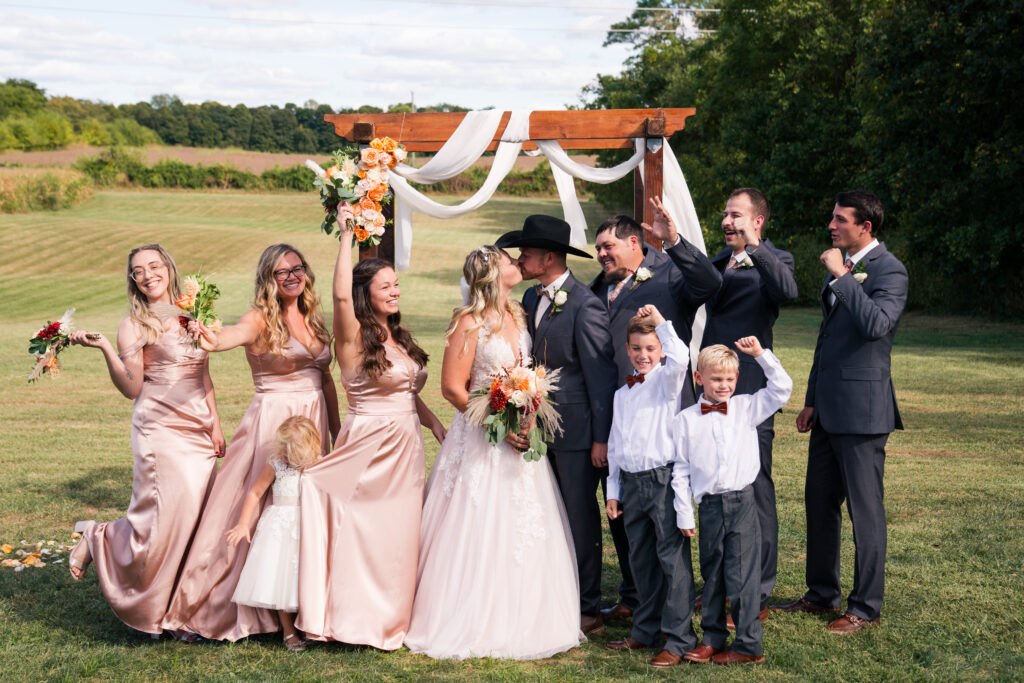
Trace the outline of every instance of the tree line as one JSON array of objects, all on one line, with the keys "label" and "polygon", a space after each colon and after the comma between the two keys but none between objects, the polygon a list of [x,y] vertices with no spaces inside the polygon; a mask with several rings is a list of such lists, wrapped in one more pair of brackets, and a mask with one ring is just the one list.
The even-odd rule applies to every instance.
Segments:
[{"label": "tree line", "polygon": [[[638,11],[612,28],[633,30],[608,34],[606,43],[629,42],[635,49],[619,74],[599,76],[583,93],[590,108],[695,107],[698,112],[672,141],[711,242],[719,239],[718,218],[731,188],[753,185],[766,193],[773,207],[766,236],[796,254],[803,301],[815,301],[824,274],[816,259],[827,244],[826,226],[837,190],[868,189],[883,198],[887,216],[878,237],[909,266],[912,304],[939,310],[1024,315],[1024,274],[1019,255],[1022,201],[1018,188],[1024,186],[1024,118],[1014,96],[1024,84],[1024,2],[1018,0],[714,0],[697,5],[713,11],[694,14],[701,36],[683,37],[679,12]],[[594,189],[607,202],[628,202],[632,188],[623,186]],[[641,0],[639,8],[676,6],[664,0]]]},{"label": "tree line", "polygon": [[[233,147],[254,151],[300,153],[329,153],[338,147],[339,141],[332,126],[322,120],[326,113],[377,113],[414,111],[412,102],[394,104],[385,109],[367,105],[356,108],[336,108],[310,100],[300,106],[292,103],[252,107],[242,104],[232,106],[210,101],[199,104],[185,104],[176,95],[158,94],[146,102],[117,105],[67,97],[49,97],[32,81],[12,78],[0,85],[0,149],[30,150],[59,148],[77,141],[97,146],[163,144],[214,148]],[[425,107],[416,107],[415,111],[467,111],[465,107],[442,103]]]}]

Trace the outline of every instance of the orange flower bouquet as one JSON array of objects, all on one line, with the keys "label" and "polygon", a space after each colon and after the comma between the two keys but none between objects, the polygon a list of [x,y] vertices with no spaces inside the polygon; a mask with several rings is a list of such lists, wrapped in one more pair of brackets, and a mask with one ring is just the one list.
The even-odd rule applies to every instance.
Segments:
[{"label": "orange flower bouquet", "polygon": [[340,237],[342,228],[352,228],[360,247],[378,245],[388,223],[381,210],[393,199],[388,186],[388,171],[406,158],[406,152],[400,144],[388,137],[373,139],[368,146],[357,151],[336,150],[332,156],[333,164],[326,169],[310,159],[304,163],[315,175],[313,184],[319,190],[321,203],[327,212],[320,228],[327,234]]},{"label": "orange flower bouquet", "polygon": [[528,368],[520,365],[494,373],[490,386],[475,391],[471,394],[465,415],[466,420],[471,424],[484,427],[488,443],[500,444],[511,431],[530,425],[529,434],[530,448],[523,453],[524,460],[535,461],[547,454],[547,442],[554,438],[555,433],[562,434],[561,417],[549,397],[557,388],[559,370],[549,371],[543,366]]},{"label": "orange flower bouquet", "polygon": [[[220,331],[221,323],[214,311],[214,302],[221,296],[217,285],[208,281],[206,276],[200,272],[184,276],[183,285],[183,292],[174,303],[185,313],[177,318],[183,329],[187,330],[189,322],[193,320],[201,322],[215,332]],[[199,340],[194,340],[192,344],[198,348]]]}]

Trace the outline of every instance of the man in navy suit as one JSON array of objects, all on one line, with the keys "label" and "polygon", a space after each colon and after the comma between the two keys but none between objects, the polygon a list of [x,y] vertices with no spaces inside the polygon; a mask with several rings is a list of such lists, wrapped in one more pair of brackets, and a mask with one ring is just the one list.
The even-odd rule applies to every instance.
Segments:
[{"label": "man in navy suit", "polygon": [[883,495],[885,447],[890,432],[903,428],[891,378],[890,358],[894,335],[908,296],[908,274],[903,264],[876,239],[884,217],[881,201],[868,191],[839,192],[829,226],[833,247],[822,254],[820,259],[828,271],[821,294],[823,316],[810,373],[804,407],[796,419],[799,432],[811,431],[805,489],[807,528],[806,593],[796,601],[776,608],[789,612],[838,612],[841,604],[840,579],[841,504],[845,499],[854,530],[855,558],[854,581],[845,612],[826,627],[832,633],[850,633],[878,624],[883,600],[887,533]]},{"label": "man in navy suit", "polygon": [[[616,389],[634,372],[627,353],[627,325],[640,307],[650,304],[656,306],[666,319],[671,321],[679,338],[688,346],[692,337],[691,330],[696,310],[711,298],[721,285],[722,276],[699,249],[679,236],[676,227],[659,199],[652,198],[651,203],[654,213],[653,225],[641,225],[630,217],[619,215],[608,219],[597,229],[595,241],[602,272],[590,285],[597,297],[607,306],[616,365],[618,369]],[[629,618],[638,600],[628,560],[628,542],[621,517],[609,522],[623,579],[618,603],[602,611],[605,618]],[[680,407],[685,408],[697,402],[692,380],[684,385]],[[665,252],[660,251],[644,243],[644,228],[664,244]]]},{"label": "man in navy suit", "polygon": [[[726,246],[711,261],[723,279],[722,287],[707,304],[707,322],[701,344],[702,348],[719,343],[733,349],[735,340],[754,335],[765,349],[773,349],[773,326],[778,317],[780,304],[797,297],[797,286],[794,276],[794,259],[789,252],[777,249],[769,240],[762,238],[763,227],[770,217],[770,207],[763,193],[753,188],[739,188],[732,192],[725,207],[721,224]],[[774,483],[772,477],[772,448],[774,433],[774,415],[757,427],[761,468],[753,487],[761,533],[761,554],[760,609],[764,619],[769,599],[775,584],[777,569],[778,527]],[[752,394],[767,385],[765,374],[751,356],[740,354],[740,369],[735,394]]]},{"label": "man in navy suit", "polygon": [[[561,371],[557,390],[552,397],[560,413],[564,432],[556,437],[548,452],[559,486],[573,537],[579,573],[581,605],[581,630],[586,634],[600,633],[604,628],[600,612],[602,549],[601,513],[596,496],[603,466],[607,464],[607,448],[616,375],[606,308],[587,287],[575,279],[567,267],[566,254],[593,258],[588,254],[569,245],[570,226],[562,219],[535,214],[526,218],[522,231],[507,233],[497,240],[504,246],[520,248],[518,264],[524,279],[536,279],[541,284],[527,290],[523,302],[536,362]],[[529,442],[515,444],[525,449]]]}]

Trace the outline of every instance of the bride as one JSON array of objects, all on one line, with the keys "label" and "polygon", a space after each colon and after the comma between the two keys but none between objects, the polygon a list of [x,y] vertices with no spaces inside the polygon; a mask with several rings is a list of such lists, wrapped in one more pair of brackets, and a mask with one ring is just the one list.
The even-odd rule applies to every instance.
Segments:
[{"label": "bride", "polygon": [[417,588],[406,647],[434,658],[493,657],[515,659],[541,659],[575,647],[584,640],[579,628],[579,589],[571,535],[551,465],[546,458],[530,463],[507,443],[488,444],[482,427],[467,425],[464,415],[471,392],[488,385],[498,369],[529,363],[530,340],[522,307],[508,298],[511,288],[521,281],[521,274],[509,255],[495,246],[483,246],[467,255],[463,271],[469,287],[467,304],[455,310],[448,330],[442,370],[442,394],[458,411],[431,471],[423,510]]}]

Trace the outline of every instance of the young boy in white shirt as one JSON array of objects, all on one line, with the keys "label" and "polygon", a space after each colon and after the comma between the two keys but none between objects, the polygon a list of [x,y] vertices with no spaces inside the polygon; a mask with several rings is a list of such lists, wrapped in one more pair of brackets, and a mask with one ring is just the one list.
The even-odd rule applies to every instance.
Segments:
[{"label": "young boy in white shirt", "polygon": [[[756,663],[764,662],[760,613],[760,528],[752,485],[761,468],[756,427],[784,406],[791,395],[793,383],[771,351],[762,348],[757,338],[750,335],[734,342],[739,350],[754,357],[767,376],[767,386],[753,394],[734,396],[739,369],[738,354],[722,345],[709,346],[700,352],[695,378],[704,391],[697,403],[679,413],[674,420],[676,455],[673,475],[679,501],[686,502],[678,523],[685,535],[695,527],[690,493],[698,504],[700,523],[699,547],[701,573],[704,580],[701,646],[683,655],[690,662],[725,664]],[[725,602],[728,595],[737,632],[730,649],[725,648],[727,637]]]},{"label": "young boy in white shirt", "polygon": [[630,548],[629,558],[640,600],[633,612],[633,628],[628,639],[609,642],[605,647],[615,650],[631,650],[659,646],[662,637],[666,638],[662,651],[650,660],[651,665],[660,668],[681,664],[683,654],[697,646],[692,620],[695,591],[691,566],[690,540],[694,531],[680,533],[677,524],[681,499],[689,509],[689,497],[682,498],[674,488],[672,421],[679,409],[682,388],[690,379],[688,369],[689,350],[654,305],[642,306],[627,327],[627,353],[635,371],[614,396],[612,426],[608,446],[607,514],[611,520],[623,515]]}]

